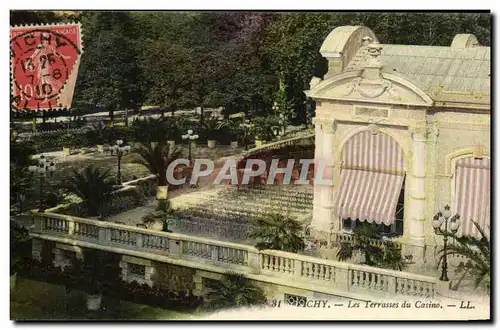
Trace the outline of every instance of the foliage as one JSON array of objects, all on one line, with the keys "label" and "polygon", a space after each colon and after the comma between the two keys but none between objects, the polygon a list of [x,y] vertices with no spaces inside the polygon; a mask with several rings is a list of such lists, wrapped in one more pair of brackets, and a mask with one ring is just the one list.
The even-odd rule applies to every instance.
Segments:
[{"label": "foliage", "polygon": [[73,148],[77,146],[77,142],[76,141],[77,137],[75,137],[75,135],[67,133],[68,134],[64,134],[59,137],[59,145],[64,147]]},{"label": "foliage", "polygon": [[254,225],[251,237],[257,239],[258,242],[255,246],[259,249],[270,249],[286,251],[295,253],[304,250],[305,244],[303,234],[303,229],[301,223],[289,216],[276,213],[257,217],[255,218]]},{"label": "foliage", "polygon": [[100,294],[104,291],[108,291],[115,286],[115,282],[119,281],[121,271],[113,254],[111,253],[93,249],[83,249],[83,260],[76,258],[72,260],[71,265],[65,267],[66,276],[70,278],[66,282],[66,289],[69,291],[75,288],[83,289],[87,294]]},{"label": "foliage", "polygon": [[167,232],[172,232],[168,229],[168,225],[172,222],[176,220],[175,212],[172,208],[169,199],[161,202],[156,209],[156,210],[148,214],[142,218],[143,222],[147,225],[153,224],[158,221],[162,223],[162,231]]},{"label": "foliage", "polygon": [[139,42],[136,38],[136,30],[137,26],[133,25],[129,13],[116,11],[100,12],[84,12],[81,17],[81,22],[85,29],[83,36],[83,42],[85,46],[85,54],[82,58],[79,71],[79,75],[75,90],[75,104],[76,108],[92,109],[98,107],[104,108],[110,112],[110,118],[113,123],[115,110],[127,108],[135,109],[142,100],[142,81],[137,79],[140,73],[136,58],[138,58]]},{"label": "foliage", "polygon": [[111,193],[113,190],[112,180],[110,176],[110,170],[103,170],[90,165],[81,170],[74,170],[72,175],[67,180],[66,187],[69,192],[73,193],[82,199],[85,207],[89,216],[98,216],[102,217],[106,214],[108,205],[111,199]]},{"label": "foliage", "polygon": [[206,294],[206,308],[213,310],[235,308],[262,305],[267,301],[263,291],[249,280],[245,275],[229,271],[225,273],[220,281],[211,281],[206,284],[210,291]]},{"label": "foliage", "polygon": [[456,255],[465,257],[468,261],[460,263],[456,270],[457,273],[462,275],[454,287],[455,291],[461,285],[463,280],[473,280],[475,290],[484,282],[489,294],[490,288],[491,262],[491,243],[484,229],[476,222],[471,220],[479,233],[479,238],[472,236],[464,236],[458,237],[456,233],[446,232],[442,235],[452,239],[452,242],[448,244],[446,251],[442,248],[438,251],[439,255],[438,269],[445,255],[449,256]]},{"label": "foliage", "polygon": [[27,229],[16,223],[12,221],[10,223],[10,274],[13,274],[24,268],[24,266],[26,257],[30,255],[30,246],[29,242],[30,238]]},{"label": "foliage", "polygon": [[374,223],[369,223],[363,222],[362,225],[354,229],[352,240],[348,242],[341,242],[340,247],[337,253],[337,260],[344,261],[352,258],[355,251],[363,252],[365,259],[364,263],[368,265],[399,270],[403,270],[405,266],[404,260],[402,256],[401,249],[393,242],[389,240],[384,240],[380,234],[380,226]]},{"label": "foliage", "polygon": [[203,134],[206,138],[208,140],[219,140],[219,138],[224,136],[224,132],[225,132],[224,128],[221,127],[221,123],[217,120],[215,119],[211,119],[204,122],[203,130]]},{"label": "foliage", "polygon": [[253,129],[253,133],[256,139],[264,140],[265,141],[269,141],[273,140],[275,136],[274,129],[277,129],[279,126],[278,118],[273,116],[266,117],[257,117],[252,119]]},{"label": "foliage", "polygon": [[166,186],[168,183],[166,171],[167,167],[174,161],[182,157],[182,149],[175,147],[171,148],[169,144],[159,143],[154,145],[148,144],[139,146],[138,152],[141,158],[136,162],[145,166],[149,169],[151,173],[157,175],[158,181],[158,186]]}]

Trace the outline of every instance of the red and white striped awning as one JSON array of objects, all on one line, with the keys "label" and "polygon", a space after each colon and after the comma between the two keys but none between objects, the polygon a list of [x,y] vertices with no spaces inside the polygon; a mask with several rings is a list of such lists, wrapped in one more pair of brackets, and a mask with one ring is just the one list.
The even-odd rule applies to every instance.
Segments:
[{"label": "red and white striped awning", "polygon": [[404,179],[405,173],[404,153],[396,141],[391,137],[382,133],[374,134],[370,131],[364,131],[353,136],[345,145],[343,153],[343,160],[340,183],[337,192],[335,207],[335,213],[342,218],[348,218],[388,225],[394,223],[396,214],[396,208]]},{"label": "red and white striped awning", "polygon": [[339,189],[337,192],[338,196],[336,208],[339,216],[343,218],[359,219],[361,221],[374,222],[381,224],[390,225],[395,221],[396,208],[405,175],[399,175],[359,170],[343,169],[341,173],[341,180]]},{"label": "red and white striped awning", "polygon": [[404,173],[404,154],[397,141],[388,135],[381,133],[374,134],[370,131],[364,131],[355,135],[346,142],[343,152],[343,168],[358,169],[362,169],[372,171],[387,171],[395,173]]},{"label": "red and white striped awning", "polygon": [[460,231],[462,235],[480,237],[479,232],[474,225],[471,220],[476,221],[489,237],[490,215],[490,188],[491,184],[490,175],[490,158],[475,159],[471,157],[457,161],[455,177],[455,198],[452,210],[460,216],[461,222]]}]

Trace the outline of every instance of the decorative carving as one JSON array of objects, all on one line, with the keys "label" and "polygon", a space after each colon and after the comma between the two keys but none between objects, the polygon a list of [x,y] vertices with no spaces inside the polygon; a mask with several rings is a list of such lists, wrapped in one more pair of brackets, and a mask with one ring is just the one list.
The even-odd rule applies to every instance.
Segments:
[{"label": "decorative carving", "polygon": [[375,81],[369,81],[369,82],[362,78],[357,78],[353,79],[351,84],[347,87],[348,91],[342,96],[348,96],[354,92],[354,91],[358,92],[362,96],[368,98],[377,98],[384,94],[388,90],[392,88],[391,82],[383,79],[379,79]]},{"label": "decorative carving", "polygon": [[370,134],[377,135],[380,131],[380,129],[378,125],[374,124],[369,124],[368,126],[368,130],[372,133]]},{"label": "decorative carving", "polygon": [[385,108],[371,107],[355,107],[355,115],[369,116],[376,117],[388,117],[389,109]]},{"label": "decorative carving", "polygon": [[430,134],[428,127],[424,126],[419,126],[417,127],[410,127],[409,131],[412,136],[412,137],[415,141],[416,139],[425,140],[427,139],[429,132]]},{"label": "decorative carving", "polygon": [[371,44],[373,39],[371,37],[367,36],[366,36],[362,38],[362,46],[366,46],[370,44],[370,42]]},{"label": "decorative carving", "polygon": [[312,77],[312,78],[309,84],[309,89],[311,90],[321,82],[322,82],[322,79],[318,77]]},{"label": "decorative carving", "polygon": [[370,43],[367,47],[368,60],[367,61],[367,67],[376,68],[381,68],[380,56],[381,54],[382,46],[377,42],[373,42],[375,43]]},{"label": "decorative carving", "polygon": [[333,122],[323,123],[321,126],[322,131],[327,134],[331,134],[335,133],[336,127],[335,121]]}]

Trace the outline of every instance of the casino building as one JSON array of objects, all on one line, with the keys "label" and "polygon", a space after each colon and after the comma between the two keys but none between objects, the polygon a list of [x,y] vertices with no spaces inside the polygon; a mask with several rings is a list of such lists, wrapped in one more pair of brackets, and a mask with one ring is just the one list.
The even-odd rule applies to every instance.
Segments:
[{"label": "casino building", "polygon": [[315,184],[312,228],[317,235],[332,235],[348,232],[365,221],[383,224],[385,233],[392,233],[414,259],[422,262],[434,256],[437,239],[431,224],[434,215],[447,204],[461,217],[460,234],[465,235],[478,235],[470,219],[477,221],[489,232],[490,214],[490,47],[481,46],[473,34],[457,34],[449,46],[424,46],[380,44],[374,32],[363,26],[341,26],[332,31],[324,41],[320,51],[329,63],[328,73],[322,78],[314,77],[306,94],[316,101],[315,134],[315,158],[323,160],[327,165],[325,174],[334,184]]}]

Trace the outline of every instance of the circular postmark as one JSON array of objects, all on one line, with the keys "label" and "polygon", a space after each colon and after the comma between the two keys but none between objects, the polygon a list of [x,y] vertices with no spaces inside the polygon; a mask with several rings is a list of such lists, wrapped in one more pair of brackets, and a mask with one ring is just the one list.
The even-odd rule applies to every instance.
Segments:
[{"label": "circular postmark", "polygon": [[78,46],[69,37],[50,29],[32,29],[20,33],[11,38],[10,44],[11,48],[11,61],[13,97],[13,104],[18,108],[51,108],[57,106],[57,100],[69,78],[73,67],[80,53]]}]

